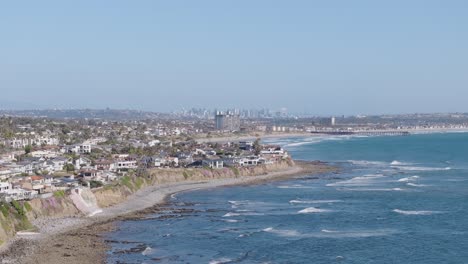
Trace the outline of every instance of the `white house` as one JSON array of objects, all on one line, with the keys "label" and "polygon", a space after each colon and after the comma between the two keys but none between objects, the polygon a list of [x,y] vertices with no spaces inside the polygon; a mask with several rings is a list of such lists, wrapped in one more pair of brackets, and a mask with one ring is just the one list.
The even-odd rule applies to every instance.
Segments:
[{"label": "white house", "polygon": [[132,169],[136,169],[137,167],[137,161],[135,160],[118,160],[115,164],[114,168],[118,171]]},{"label": "white house", "polygon": [[257,156],[247,156],[249,157],[245,157],[238,160],[237,161],[240,166],[256,166],[261,164],[265,164],[265,160],[264,159]]},{"label": "white house", "polygon": [[68,146],[68,145],[63,147],[61,151],[64,153],[71,153],[82,154],[91,153],[92,148],[91,145],[87,144],[81,144],[79,145],[74,145]]},{"label": "white house", "polygon": [[275,146],[271,147],[267,147],[261,151],[261,154],[273,154],[282,155],[286,152],[280,147]]},{"label": "white house", "polygon": [[213,169],[219,169],[224,167],[224,163],[223,160],[219,159],[207,159],[202,161],[202,166],[206,166]]},{"label": "white house", "polygon": [[11,191],[12,187],[10,183],[8,182],[0,182],[0,193],[7,193],[10,189]]}]

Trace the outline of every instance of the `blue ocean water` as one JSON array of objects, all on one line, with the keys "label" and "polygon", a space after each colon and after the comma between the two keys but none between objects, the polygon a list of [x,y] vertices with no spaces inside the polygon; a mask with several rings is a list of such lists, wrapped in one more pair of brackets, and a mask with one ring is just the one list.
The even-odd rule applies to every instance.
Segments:
[{"label": "blue ocean water", "polygon": [[183,193],[172,196],[170,209],[150,216],[144,220],[120,222],[118,230],[107,235],[112,247],[108,254],[108,263],[425,263],[468,263],[468,134],[462,133],[384,137],[365,137],[291,138],[268,141],[283,145],[296,159],[329,161],[341,167],[343,172],[336,174],[298,177],[290,180],[251,186],[229,187]]}]

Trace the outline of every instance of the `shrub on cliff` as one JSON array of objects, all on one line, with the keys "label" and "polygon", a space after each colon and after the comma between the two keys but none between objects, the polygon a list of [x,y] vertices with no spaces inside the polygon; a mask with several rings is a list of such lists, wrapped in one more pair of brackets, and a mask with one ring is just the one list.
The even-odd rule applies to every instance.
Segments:
[{"label": "shrub on cliff", "polygon": [[15,200],[14,199],[11,203],[12,205],[20,216],[26,215],[25,214],[25,212],[22,205],[17,201]]},{"label": "shrub on cliff", "polygon": [[4,217],[8,217],[9,215],[9,206],[6,204],[2,202],[0,204],[0,210],[2,213]]},{"label": "shrub on cliff", "polygon": [[131,190],[133,190],[134,187],[131,181],[131,178],[128,176],[123,176],[121,179],[121,183],[125,186],[129,188]]},{"label": "shrub on cliff", "polygon": [[144,182],[143,178],[139,177],[137,177],[134,182],[135,182],[135,185],[137,189],[141,189],[142,186]]},{"label": "shrub on cliff", "polygon": [[90,188],[98,188],[103,186],[103,183],[100,181],[96,181],[92,180],[91,182],[90,180]]},{"label": "shrub on cliff", "polygon": [[61,190],[57,190],[59,191],[55,191],[53,194],[53,196],[57,198],[61,198],[65,197],[65,191]]},{"label": "shrub on cliff", "polygon": [[240,174],[239,169],[236,167],[231,167],[231,169],[237,178]]},{"label": "shrub on cliff", "polygon": [[29,212],[32,211],[32,207],[31,206],[26,200],[23,204],[25,209]]}]

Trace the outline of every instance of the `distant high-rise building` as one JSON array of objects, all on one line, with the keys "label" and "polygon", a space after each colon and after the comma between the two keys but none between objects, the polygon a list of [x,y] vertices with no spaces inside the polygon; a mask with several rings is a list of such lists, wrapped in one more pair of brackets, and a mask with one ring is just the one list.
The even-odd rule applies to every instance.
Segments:
[{"label": "distant high-rise building", "polygon": [[333,117],[331,119],[331,125],[334,126],[336,125],[336,119],[337,118]]},{"label": "distant high-rise building", "polygon": [[239,131],[240,129],[240,116],[234,112],[232,111],[223,112],[221,111],[216,111],[215,116],[215,129],[221,131]]}]

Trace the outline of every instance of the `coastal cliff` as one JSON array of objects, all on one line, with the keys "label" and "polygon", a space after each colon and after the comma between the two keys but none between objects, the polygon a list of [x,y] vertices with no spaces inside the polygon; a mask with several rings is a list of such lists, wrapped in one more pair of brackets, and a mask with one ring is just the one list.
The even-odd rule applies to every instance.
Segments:
[{"label": "coastal cliff", "polygon": [[8,203],[4,202],[0,204],[0,245],[12,238],[17,232],[24,231],[35,231],[36,229],[32,223],[37,220],[46,219],[51,221],[55,218],[92,216],[101,212],[101,208],[104,208],[116,205],[125,201],[129,196],[146,187],[170,183],[175,183],[187,181],[207,181],[215,179],[222,179],[265,175],[272,172],[276,172],[284,170],[294,166],[293,160],[287,160],[275,164],[250,167],[214,169],[204,168],[153,169],[140,176],[124,176],[119,181],[107,186],[92,190],[84,188],[71,190],[66,192],[62,191],[57,191],[47,198]]},{"label": "coastal cliff", "polygon": [[172,169],[155,169],[151,170],[142,177],[123,177],[119,182],[112,186],[108,186],[95,190],[94,193],[99,207],[103,208],[117,204],[127,199],[128,196],[145,187],[161,184],[173,183],[187,181],[206,181],[214,179],[219,179],[243,177],[256,176],[264,175],[269,173],[286,169],[294,165],[292,159],[274,164],[251,167],[243,167],[239,168],[235,167],[219,169],[199,168],[188,169],[184,168]]}]

